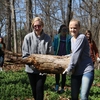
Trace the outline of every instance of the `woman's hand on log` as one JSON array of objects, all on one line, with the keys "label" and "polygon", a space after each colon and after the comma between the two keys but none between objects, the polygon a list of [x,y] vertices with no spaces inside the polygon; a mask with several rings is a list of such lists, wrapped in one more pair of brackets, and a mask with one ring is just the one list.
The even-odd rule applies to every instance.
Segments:
[{"label": "woman's hand on log", "polygon": [[66,55],[64,56],[66,57],[70,57],[72,55],[70,54]]},{"label": "woman's hand on log", "polygon": [[100,58],[98,56],[97,60],[100,64]]},{"label": "woman's hand on log", "polygon": [[72,72],[69,72],[67,68],[66,68],[64,72],[62,73],[65,74],[66,73],[68,75],[72,75]]}]

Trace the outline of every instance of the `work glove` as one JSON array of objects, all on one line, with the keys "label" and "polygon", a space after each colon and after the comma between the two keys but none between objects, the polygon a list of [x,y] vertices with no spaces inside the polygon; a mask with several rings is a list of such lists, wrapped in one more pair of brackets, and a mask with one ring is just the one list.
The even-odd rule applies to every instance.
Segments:
[{"label": "work glove", "polygon": [[66,57],[70,57],[72,55],[70,54],[66,55],[64,56]]},{"label": "work glove", "polygon": [[98,56],[97,61],[100,62],[100,58]]},{"label": "work glove", "polygon": [[72,72],[69,72],[67,68],[66,68],[64,72],[62,73],[65,74],[66,73],[68,75],[72,75]]}]

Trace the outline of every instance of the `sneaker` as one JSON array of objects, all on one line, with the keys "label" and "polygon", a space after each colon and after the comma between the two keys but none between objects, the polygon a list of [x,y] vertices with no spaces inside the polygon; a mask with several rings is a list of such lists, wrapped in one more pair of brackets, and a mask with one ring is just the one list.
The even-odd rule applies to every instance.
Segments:
[{"label": "sneaker", "polygon": [[64,89],[62,89],[57,92],[61,94],[65,92]]},{"label": "sneaker", "polygon": [[0,71],[2,71],[2,68],[0,66]]},{"label": "sneaker", "polygon": [[59,85],[56,85],[54,89],[56,91],[60,90],[59,89]]}]

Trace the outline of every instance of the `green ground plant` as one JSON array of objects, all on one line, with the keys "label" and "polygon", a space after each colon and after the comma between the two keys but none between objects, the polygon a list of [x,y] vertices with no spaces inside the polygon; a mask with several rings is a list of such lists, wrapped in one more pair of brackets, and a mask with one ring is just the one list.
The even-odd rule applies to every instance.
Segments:
[{"label": "green ground plant", "polygon": [[[18,71],[6,71],[0,72],[0,100],[33,100],[32,94],[28,78],[26,73],[23,68],[22,70]],[[70,100],[71,96],[70,95],[71,92],[70,87],[70,76],[68,76],[66,77],[66,81],[65,92],[61,94],[58,93],[53,90],[53,89],[55,85],[55,81],[54,74],[48,74],[47,77],[45,84],[45,92],[44,90],[45,95],[45,97],[44,95],[45,100]],[[100,76],[100,70],[95,70],[95,79],[93,83],[93,85],[90,92],[89,100],[100,100],[100,79],[99,74]]]}]

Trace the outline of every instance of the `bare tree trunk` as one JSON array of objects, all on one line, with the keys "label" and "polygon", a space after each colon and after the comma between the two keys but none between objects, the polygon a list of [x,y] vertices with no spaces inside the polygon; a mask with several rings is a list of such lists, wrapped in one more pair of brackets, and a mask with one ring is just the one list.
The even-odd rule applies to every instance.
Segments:
[{"label": "bare tree trunk", "polygon": [[20,47],[21,47],[19,51],[21,52],[22,50],[22,43],[23,37],[22,39],[22,34],[21,29],[22,31],[21,27],[22,25],[21,16],[20,19]]},{"label": "bare tree trunk", "polygon": [[89,14],[88,19],[88,29],[91,30],[92,26],[92,18],[91,14]]},{"label": "bare tree trunk", "polygon": [[0,37],[1,35],[1,31],[3,27],[3,23],[1,21],[0,25],[1,23],[0,28]]},{"label": "bare tree trunk", "polygon": [[67,13],[67,20],[66,25],[69,26],[69,23],[72,17],[72,11],[71,13],[72,5],[72,0],[68,0],[68,4]]},{"label": "bare tree trunk", "polygon": [[[52,37],[52,31],[53,29],[52,28],[50,16],[50,9],[46,4],[47,13],[46,18],[48,29],[48,31],[47,31],[50,36]],[[49,2],[48,1],[48,3],[49,3]]]},{"label": "bare tree trunk", "polygon": [[60,2],[60,6],[62,17],[63,23],[66,24],[65,14],[65,10],[64,6],[65,6],[64,0],[61,0]]},{"label": "bare tree trunk", "polygon": [[7,34],[6,41],[7,39],[6,44],[6,49],[10,51],[11,51],[11,15],[10,4],[10,0],[6,0],[5,4],[6,8],[6,18],[7,16],[6,25],[6,30]]},{"label": "bare tree trunk", "polygon": [[34,9],[35,15],[36,18],[37,16],[37,8],[36,1],[38,0],[34,0],[34,5],[35,11]]},{"label": "bare tree trunk", "polygon": [[26,21],[27,29],[27,33],[31,32],[32,28],[31,30],[31,26],[32,14],[32,0],[26,0]]},{"label": "bare tree trunk", "polygon": [[12,26],[14,39],[14,52],[17,53],[18,52],[17,45],[17,37],[16,24],[16,20],[15,13],[14,0],[11,0],[11,7],[12,15],[11,13],[12,17]]},{"label": "bare tree trunk", "polygon": [[92,31],[91,27],[92,29],[92,0],[89,4],[89,10],[88,23],[88,29]]}]

